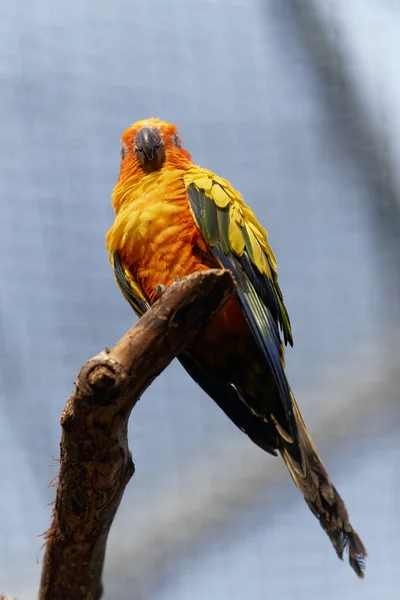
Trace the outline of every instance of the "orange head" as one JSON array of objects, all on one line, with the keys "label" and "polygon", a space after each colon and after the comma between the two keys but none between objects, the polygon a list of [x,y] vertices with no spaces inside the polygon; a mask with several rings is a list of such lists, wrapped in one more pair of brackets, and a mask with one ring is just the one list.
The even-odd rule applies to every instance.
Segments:
[{"label": "orange head", "polygon": [[121,168],[119,180],[133,179],[140,178],[144,175],[158,171],[163,168],[171,169],[182,168],[191,163],[191,155],[182,147],[182,143],[178,135],[176,126],[156,118],[151,118],[139,121],[130,126],[123,134],[121,140],[122,145],[121,154]]}]

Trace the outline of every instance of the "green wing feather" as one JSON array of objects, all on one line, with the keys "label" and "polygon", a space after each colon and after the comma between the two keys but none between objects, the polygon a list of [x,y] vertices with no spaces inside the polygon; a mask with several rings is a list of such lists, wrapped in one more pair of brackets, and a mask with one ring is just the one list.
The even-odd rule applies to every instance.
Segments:
[{"label": "green wing feather", "polygon": [[118,251],[116,251],[110,258],[113,268],[116,280],[125,298],[131,306],[138,317],[140,317],[147,311],[150,306],[139,285],[134,280],[131,274],[121,261]]},{"label": "green wing feather", "polygon": [[222,266],[231,270],[238,283],[237,293],[254,336],[269,365],[274,377],[287,420],[282,425],[294,439],[298,435],[290,390],[284,371],[283,347],[279,331],[282,330],[284,343],[293,345],[290,321],[278,282],[276,260],[267,240],[267,233],[257,221],[252,211],[247,206],[239,193],[226,181],[203,169],[198,169],[185,175],[185,183],[192,213],[196,221],[212,251]]}]

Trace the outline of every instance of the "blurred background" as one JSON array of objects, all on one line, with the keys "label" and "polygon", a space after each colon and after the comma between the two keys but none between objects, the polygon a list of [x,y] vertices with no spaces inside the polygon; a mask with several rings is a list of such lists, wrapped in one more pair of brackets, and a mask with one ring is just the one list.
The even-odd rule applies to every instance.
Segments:
[{"label": "blurred background", "polygon": [[293,324],[295,347],[287,352],[288,374],[315,442],[369,552],[366,581],[359,581],[346,563],[342,565],[279,460],[264,454],[233,426],[175,362],[153,383],[131,415],[130,444],[137,470],[125,494],[109,540],[104,578],[106,599],[174,600],[285,599],[365,600],[398,597],[400,574],[397,544],[400,534],[399,498],[400,282],[400,80],[397,73],[400,48],[400,4],[393,0],[154,0],[140,1],[72,0],[67,2],[21,0],[0,3],[1,230],[0,295],[0,591],[24,600],[36,598],[43,554],[41,533],[49,526],[54,489],[46,487],[57,472],[60,415],[81,363],[118,339],[136,319],[114,283],[103,239],[113,220],[109,197],[119,170],[120,134],[131,122],[154,115],[176,123],[195,161],[229,179],[243,194],[269,232],[280,267],[280,281]]}]

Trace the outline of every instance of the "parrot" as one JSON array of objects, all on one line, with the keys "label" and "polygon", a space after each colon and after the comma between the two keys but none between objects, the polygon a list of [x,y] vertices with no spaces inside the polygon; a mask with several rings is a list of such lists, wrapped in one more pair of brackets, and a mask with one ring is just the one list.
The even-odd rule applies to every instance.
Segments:
[{"label": "parrot", "polygon": [[360,579],[364,577],[366,549],[350,523],[345,504],[332,482],[310,436],[286,376],[284,354],[285,346],[293,344],[291,324],[278,281],[276,258],[269,243],[267,233],[241,195],[227,180],[194,163],[190,154],[184,147],[175,125],[155,117],[135,122],[122,134],[120,172],[110,200],[116,217],[106,236],[106,246],[117,283],[123,295],[138,317],[142,316],[158,298],[164,288],[192,273],[218,268],[229,269],[236,283],[235,293],[177,358],[193,379],[237,427],[265,452],[275,456],[280,454],[295,484],[329,538],[340,560],[347,549],[350,564]]}]

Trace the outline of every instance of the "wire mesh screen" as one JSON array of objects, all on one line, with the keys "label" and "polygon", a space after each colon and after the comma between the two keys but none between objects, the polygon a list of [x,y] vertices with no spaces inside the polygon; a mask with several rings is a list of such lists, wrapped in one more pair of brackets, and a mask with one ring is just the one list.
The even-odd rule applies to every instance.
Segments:
[{"label": "wire mesh screen", "polygon": [[[109,198],[119,170],[119,136],[131,122],[154,115],[175,123],[195,162],[232,181],[265,226],[278,259],[280,280],[294,328],[295,347],[287,355],[289,377],[312,433],[369,552],[366,581],[360,582],[337,560],[325,536],[294,487],[282,464],[253,447],[174,362],[150,388],[130,417],[130,443],[137,468],[112,529],[106,557],[105,598],[160,598],[259,599],[279,594],[280,598],[395,598],[400,579],[395,545],[400,529],[396,500],[399,496],[398,389],[399,264],[398,211],[400,192],[395,172],[396,144],[391,126],[399,117],[399,90],[390,85],[392,60],[400,44],[400,11],[396,3],[360,3],[347,15],[345,2],[326,2],[322,11],[316,2],[231,0],[116,1],[72,0],[68,3],[22,0],[0,6],[1,150],[0,373],[1,496],[0,505],[0,589],[23,600],[36,597],[42,555],[40,534],[48,527],[53,490],[46,485],[56,475],[61,412],[81,363],[118,339],[136,319],[115,286],[103,239],[113,220]],[[380,21],[374,37],[392,36],[391,54],[383,42],[368,56],[370,24],[368,15]],[[382,93],[371,96],[371,78],[376,77]]]}]

